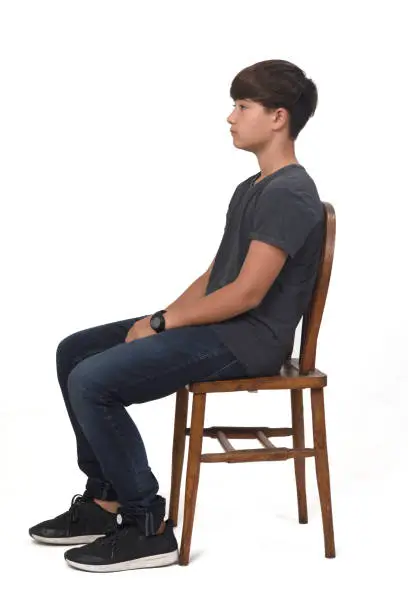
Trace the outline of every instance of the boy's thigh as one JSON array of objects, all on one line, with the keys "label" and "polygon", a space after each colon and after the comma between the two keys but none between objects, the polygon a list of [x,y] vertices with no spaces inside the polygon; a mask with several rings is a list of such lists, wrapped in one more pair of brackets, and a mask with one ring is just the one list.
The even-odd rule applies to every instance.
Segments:
[{"label": "boy's thigh", "polygon": [[62,339],[58,345],[56,353],[57,363],[61,364],[63,363],[73,365],[92,355],[99,353],[125,341],[128,332],[134,323],[138,320],[143,318],[148,315],[143,315],[137,317],[103,324],[96,326],[76,331]]},{"label": "boy's thigh", "polygon": [[169,395],[191,382],[201,382],[220,379],[247,377],[245,368],[211,328],[203,326],[188,326],[177,328],[126,343],[122,342],[104,351],[86,358],[76,366],[70,375],[70,384],[88,390],[92,389],[97,393],[112,396],[126,406],[135,403],[141,403]]}]

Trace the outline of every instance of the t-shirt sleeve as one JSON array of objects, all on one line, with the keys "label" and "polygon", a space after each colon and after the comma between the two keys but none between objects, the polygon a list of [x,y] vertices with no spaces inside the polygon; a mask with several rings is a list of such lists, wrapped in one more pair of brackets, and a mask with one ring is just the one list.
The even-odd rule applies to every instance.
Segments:
[{"label": "t-shirt sleeve", "polygon": [[292,189],[284,187],[265,188],[257,200],[252,226],[249,238],[259,240],[278,247],[285,251],[292,259],[300,248],[301,248],[312,229],[321,219],[317,209],[309,204],[306,198]]}]

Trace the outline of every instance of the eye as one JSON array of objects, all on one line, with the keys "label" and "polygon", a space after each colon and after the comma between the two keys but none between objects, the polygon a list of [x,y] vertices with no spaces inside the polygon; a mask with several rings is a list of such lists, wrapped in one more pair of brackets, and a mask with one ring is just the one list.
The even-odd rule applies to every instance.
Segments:
[{"label": "eye", "polygon": [[[246,108],[246,106],[241,104],[242,105],[238,105],[242,108]],[[233,104],[233,108],[234,107],[237,105]]]}]

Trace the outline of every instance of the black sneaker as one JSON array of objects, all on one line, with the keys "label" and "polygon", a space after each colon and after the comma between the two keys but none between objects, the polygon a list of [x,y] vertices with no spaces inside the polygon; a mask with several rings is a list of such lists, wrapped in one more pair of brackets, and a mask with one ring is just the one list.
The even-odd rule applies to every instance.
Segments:
[{"label": "black sneaker", "polygon": [[64,557],[68,564],[77,569],[94,572],[108,572],[164,566],[177,563],[179,558],[178,544],[173,531],[174,525],[172,519],[166,519],[164,531],[160,534],[145,535],[138,524],[125,524],[118,510],[116,529],[90,544],[65,551]]},{"label": "black sneaker", "polygon": [[115,526],[117,514],[109,512],[94,502],[92,497],[85,491],[84,495],[77,494],[73,496],[69,510],[52,519],[47,520],[29,528],[29,535],[36,540],[42,543],[70,545],[71,544],[84,544],[92,542],[105,534]]}]

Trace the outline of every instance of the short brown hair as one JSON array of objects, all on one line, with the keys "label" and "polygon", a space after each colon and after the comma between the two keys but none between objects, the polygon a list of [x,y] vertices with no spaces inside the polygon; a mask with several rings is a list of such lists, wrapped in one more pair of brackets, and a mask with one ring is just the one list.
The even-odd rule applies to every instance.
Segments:
[{"label": "short brown hair", "polygon": [[306,77],[304,71],[291,62],[283,60],[265,60],[249,66],[240,71],[233,79],[230,89],[230,95],[234,101],[240,99],[250,99],[263,105],[267,111],[281,107],[286,108],[289,112],[289,135],[294,141],[311,116],[315,114],[318,98],[316,85],[311,79]]}]

